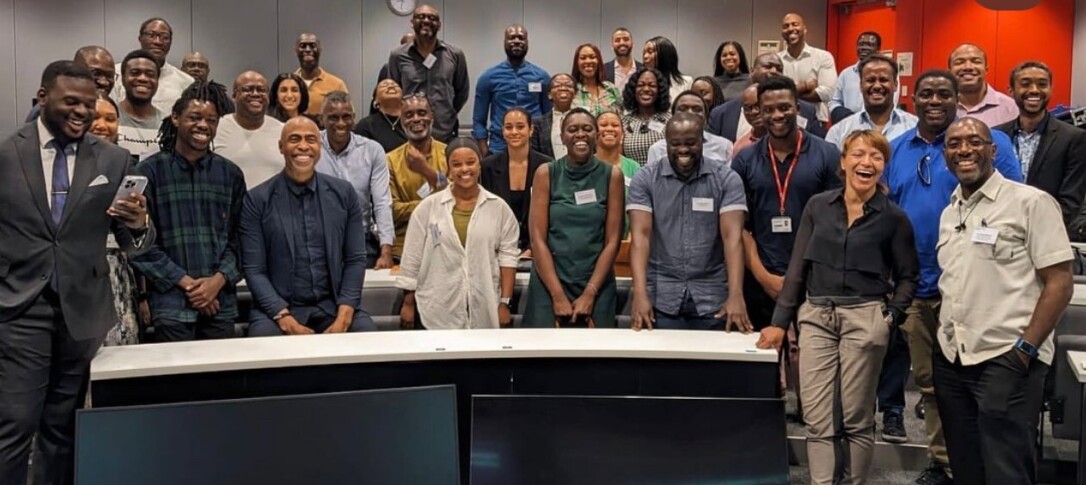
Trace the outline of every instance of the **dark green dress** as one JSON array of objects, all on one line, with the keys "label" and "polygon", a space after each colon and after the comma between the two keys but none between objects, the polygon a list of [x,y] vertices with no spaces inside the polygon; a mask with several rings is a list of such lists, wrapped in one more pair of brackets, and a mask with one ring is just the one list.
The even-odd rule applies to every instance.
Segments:
[{"label": "dark green dress", "polygon": [[[604,247],[607,206],[612,166],[594,158],[582,166],[574,166],[564,157],[550,164],[550,190],[549,223],[547,240],[559,281],[571,303],[583,293],[595,267],[598,258]],[[533,267],[526,295],[527,302],[523,322],[524,327],[554,328],[555,320],[550,293]],[[611,271],[600,286],[594,307],[593,319],[596,327],[616,327],[616,298],[615,277]]]}]

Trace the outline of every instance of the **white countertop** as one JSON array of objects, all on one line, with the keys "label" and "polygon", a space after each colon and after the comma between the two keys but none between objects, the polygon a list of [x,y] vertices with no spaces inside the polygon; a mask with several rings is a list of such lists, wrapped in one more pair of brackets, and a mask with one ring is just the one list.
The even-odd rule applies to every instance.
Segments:
[{"label": "white countertop", "polygon": [[1072,297],[1070,304],[1080,306],[1086,306],[1086,284],[1074,284],[1074,289]]},{"label": "white countertop", "polygon": [[[364,289],[391,288],[395,288],[395,275],[391,275],[391,270],[374,270],[370,269],[365,272]],[[516,272],[516,285],[520,287],[527,287],[530,273],[525,272]],[[615,279],[621,283],[630,281],[630,277],[618,277]],[[238,286],[246,286],[243,279]]]},{"label": "white countertop", "polygon": [[1086,364],[1086,352],[1076,351],[1068,351],[1067,355],[1069,362],[1078,382],[1086,384],[1086,368],[1084,368],[1084,364]]},{"label": "white countertop", "polygon": [[628,329],[487,329],[483,330],[396,331],[345,334],[249,338],[111,347],[103,347],[92,363],[91,378],[96,381],[113,379],[253,369],[377,362],[510,358],[624,358],[716,360],[774,363],[778,360],[776,351],[755,349],[758,333],[745,335],[735,332],[661,330],[636,332]]}]

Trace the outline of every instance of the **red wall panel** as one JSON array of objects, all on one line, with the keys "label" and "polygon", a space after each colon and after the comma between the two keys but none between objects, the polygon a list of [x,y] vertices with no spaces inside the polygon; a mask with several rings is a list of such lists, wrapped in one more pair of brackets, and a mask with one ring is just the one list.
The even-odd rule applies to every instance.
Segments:
[{"label": "red wall panel", "polygon": [[888,8],[883,4],[865,4],[867,5],[850,6],[848,14],[840,14],[837,29],[837,37],[836,50],[829,49],[835,53],[836,64],[839,71],[857,62],[855,51],[856,39],[862,32],[871,31],[878,32],[882,38],[882,50],[894,50],[897,31],[895,9]]}]

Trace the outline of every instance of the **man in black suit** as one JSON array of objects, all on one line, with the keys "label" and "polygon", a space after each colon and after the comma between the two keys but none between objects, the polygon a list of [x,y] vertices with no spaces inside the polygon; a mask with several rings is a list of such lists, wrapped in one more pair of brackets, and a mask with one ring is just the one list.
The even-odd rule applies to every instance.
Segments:
[{"label": "man in black suit", "polygon": [[306,117],[296,117],[285,123],[279,145],[286,162],[284,171],[251,190],[245,197],[240,224],[243,270],[254,301],[250,316],[249,336],[266,336],[353,332],[377,329],[372,319],[361,307],[361,295],[366,263],[366,234],[368,229],[357,193],[349,182],[314,171],[322,152],[320,132],[315,123]]},{"label": "man in black suit", "polygon": [[[742,104],[741,99],[734,99],[714,108],[711,112],[709,117],[708,132],[726,138],[734,143],[741,136],[747,133],[750,128],[742,114]],[[755,58],[750,75],[753,84],[759,83],[772,76],[783,76],[783,63],[775,53],[766,53]],[[799,111],[798,123],[806,132],[819,138],[825,138],[826,132],[825,128],[817,119],[817,106],[804,100],[797,100]]]},{"label": "man in black suit", "polygon": [[1086,131],[1055,119],[1046,110],[1051,96],[1052,84],[1051,70],[1043,63],[1035,61],[1025,61],[1011,71],[1011,93],[1019,110],[1019,118],[995,127],[1011,137],[1027,184],[1039,188],[1055,198],[1060,205],[1065,225],[1074,229],[1069,234],[1072,240],[1081,241],[1086,239],[1086,225],[1077,222],[1082,205],[1086,182]]},{"label": "man in black suit", "polygon": [[632,58],[633,40],[631,32],[626,27],[619,27],[613,31],[611,42],[615,58],[605,64],[604,69],[605,79],[615,85],[621,92],[632,74],[643,67],[642,63]]},{"label": "man in black suit", "polygon": [[42,116],[0,143],[0,207],[4,208],[0,223],[0,338],[0,454],[0,484],[27,484],[28,458],[35,435],[34,484],[72,484],[75,410],[84,402],[91,359],[116,319],[106,257],[106,233],[112,230],[119,244],[133,255],[143,252],[155,235],[147,226],[146,198],[134,193],[121,200],[113,200],[119,186],[130,169],[129,152],[86,134],[92,122],[97,96],[93,72],[71,61],[57,61],[46,66],[37,96]]}]

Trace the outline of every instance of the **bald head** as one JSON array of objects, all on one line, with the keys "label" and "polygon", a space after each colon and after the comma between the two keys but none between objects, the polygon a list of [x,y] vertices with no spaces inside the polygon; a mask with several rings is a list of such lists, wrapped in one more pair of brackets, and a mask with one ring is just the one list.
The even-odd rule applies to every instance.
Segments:
[{"label": "bald head", "polygon": [[296,40],[295,51],[301,69],[306,73],[314,73],[319,66],[320,57],[322,49],[319,39],[316,34],[310,33],[302,33]]},{"label": "bald head", "polygon": [[200,52],[193,52],[185,55],[182,60],[181,70],[195,79],[207,82],[210,70],[209,60]]},{"label": "bald head", "polygon": [[441,19],[440,14],[436,8],[430,5],[425,4],[417,6],[412,15],[411,23],[416,39],[426,43],[434,41],[441,27]]},{"label": "bald head", "polygon": [[698,170],[701,164],[703,147],[703,134],[704,118],[687,112],[677,112],[668,120],[665,130],[665,136],[668,158],[672,169],[680,179],[686,180]]},{"label": "bald head", "polygon": [[401,37],[400,41],[400,45],[405,45],[413,42],[415,38],[415,34],[412,32],[408,32]]},{"label": "bald head", "polygon": [[952,122],[945,133],[944,154],[948,170],[959,180],[963,193],[967,197],[982,186],[990,177],[994,171],[993,162],[995,155],[995,148],[992,142],[992,135],[988,126],[980,120],[970,117],[965,117]]},{"label": "bald head", "polygon": [[233,86],[233,97],[236,107],[237,120],[250,129],[258,128],[262,125],[269,102],[269,89],[267,79],[257,71],[245,71],[236,77]]},{"label": "bald head", "polygon": [[110,52],[103,47],[95,45],[90,45],[79,48],[76,52],[73,59],[74,63],[90,70],[94,78],[97,91],[102,94],[108,96],[114,87],[115,79],[115,62]]},{"label": "bald head", "polygon": [[975,44],[966,43],[960,45],[952,51],[948,59],[948,67],[951,73],[957,78],[959,95],[979,94],[986,86],[987,58],[985,51]]},{"label": "bald head", "polygon": [[279,144],[280,152],[284,155],[285,165],[284,170],[288,178],[299,184],[308,183],[314,176],[316,164],[320,157],[321,149],[320,132],[315,122],[305,116],[297,116],[287,121],[282,130]]},{"label": "bald head", "polygon": [[750,77],[752,81],[756,83],[763,82],[767,78],[771,76],[780,76],[783,72],[783,64],[780,58],[774,53],[764,53],[756,57],[751,69]]},{"label": "bald head", "polygon": [[793,13],[789,13],[784,16],[782,20],[782,25],[781,29],[782,37],[788,47],[797,46],[802,47],[805,43],[805,38],[807,31],[804,19],[799,14]]}]

